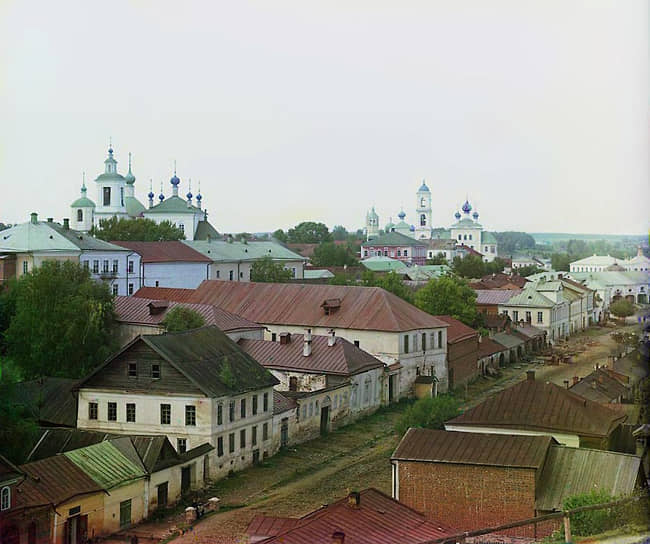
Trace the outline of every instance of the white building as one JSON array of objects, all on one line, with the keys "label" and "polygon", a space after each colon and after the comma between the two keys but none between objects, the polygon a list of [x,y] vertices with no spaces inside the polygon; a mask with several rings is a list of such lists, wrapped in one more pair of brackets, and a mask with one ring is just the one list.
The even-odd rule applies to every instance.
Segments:
[{"label": "white building", "polygon": [[450,228],[451,239],[455,241],[458,245],[464,245],[478,252],[482,255],[485,262],[491,262],[498,256],[496,239],[492,233],[485,231],[483,226],[478,221],[479,215],[476,210],[470,215],[472,211],[472,207],[467,199],[462,207],[464,217],[457,211],[455,215],[456,221]]},{"label": "white building", "polygon": [[603,256],[595,255],[578,260],[570,263],[570,272],[595,272],[614,271],[623,269],[627,271],[646,272],[650,272],[650,259],[644,255],[640,245],[637,250],[637,256],[626,259],[618,259],[609,255]]}]

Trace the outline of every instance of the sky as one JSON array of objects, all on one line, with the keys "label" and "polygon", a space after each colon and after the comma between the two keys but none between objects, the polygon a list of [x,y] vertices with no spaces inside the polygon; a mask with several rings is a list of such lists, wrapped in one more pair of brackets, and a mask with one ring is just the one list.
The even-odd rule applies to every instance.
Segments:
[{"label": "sky", "polygon": [[145,204],[150,181],[169,196],[175,159],[183,195],[191,178],[194,194],[199,181],[210,221],[221,232],[258,232],[290,227],[306,219],[354,229],[363,227],[367,210],[375,205],[382,226],[404,206],[407,222],[415,223],[416,191],[424,178],[433,193],[433,226],[449,226],[467,196],[488,230],[629,234],[648,232],[650,192],[648,173],[648,8],[645,0],[513,0],[335,1],[171,1],[113,0],[109,2],[0,0],[0,222],[24,222],[32,211],[57,220],[70,216],[70,203],[77,198],[85,170],[91,199],[98,201],[94,178],[102,172],[110,138],[121,173],[126,174],[129,151],[133,154],[136,194]]}]

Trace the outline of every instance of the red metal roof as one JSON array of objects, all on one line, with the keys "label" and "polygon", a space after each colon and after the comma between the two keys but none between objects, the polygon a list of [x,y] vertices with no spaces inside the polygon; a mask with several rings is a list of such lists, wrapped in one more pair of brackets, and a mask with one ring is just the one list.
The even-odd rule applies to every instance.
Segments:
[{"label": "red metal roof", "polygon": [[[448,327],[446,323],[408,303],[395,295],[378,287],[344,286],[309,284],[242,283],[213,280],[204,280],[188,300],[185,289],[178,293],[152,291],[154,288],[147,288],[147,296],[138,292],[138,296],[146,296],[152,298],[212,304],[258,323],[366,330],[397,332],[411,330]],[[322,302],[330,299],[340,299],[340,307],[326,315]]]},{"label": "red metal roof", "polygon": [[256,515],[250,523],[247,529],[247,534],[258,538],[263,537],[272,537],[293,528],[300,523],[300,519],[294,518],[273,517],[261,515]]},{"label": "red metal roof", "polygon": [[478,336],[478,331],[477,331],[458,320],[448,315],[439,315],[437,317],[449,325],[447,332],[447,339],[448,343],[454,343],[471,337]]},{"label": "red metal roof", "polygon": [[113,241],[111,243],[131,250],[139,254],[143,263],[180,262],[211,263],[211,259],[180,241],[154,241],[150,242],[132,241]]},{"label": "red metal roof", "polygon": [[479,359],[502,351],[506,351],[508,349],[487,337],[482,337],[479,343]]},{"label": "red metal roof", "polygon": [[[345,541],[354,544],[418,544],[455,533],[454,529],[434,521],[426,519],[424,515],[391,498],[378,490],[370,488],[360,492],[360,501],[358,506],[349,506],[347,497],[313,512],[299,519],[295,526],[262,541],[265,544],[331,544],[333,532],[342,532],[345,536]],[[267,517],[258,525],[271,524]],[[257,536],[251,532],[252,523],[248,530],[249,536]],[[278,523],[287,523],[285,517]]]},{"label": "red metal roof", "polygon": [[494,305],[506,303],[511,298],[522,291],[519,289],[474,289],[477,295],[476,304],[479,305]]},{"label": "red metal roof", "polygon": [[133,297],[146,298],[156,300],[163,300],[179,302],[193,302],[192,298],[194,297],[195,290],[191,289],[177,288],[149,287],[142,287],[134,293]]},{"label": "red metal roof", "polygon": [[391,459],[444,463],[482,465],[539,469],[544,463],[548,448],[554,440],[549,436],[523,436],[437,430],[430,429],[410,428],[401,440]]},{"label": "red metal roof", "polygon": [[[119,322],[135,324],[141,324],[154,326],[161,324],[170,309],[176,306],[192,309],[201,315],[205,321],[205,325],[215,325],[224,332],[243,329],[261,329],[265,327],[212,305],[204,304],[197,304],[169,301],[163,301],[131,296],[116,296],[115,301],[115,312]],[[160,313],[150,314],[150,304],[161,308]],[[167,304],[166,308],[162,308],[162,304]]]},{"label": "red metal roof", "polygon": [[446,423],[457,426],[481,426],[554,432],[574,433],[581,436],[604,437],[608,436],[616,426],[624,421],[625,417],[597,403],[590,401],[554,384],[533,379],[527,379],[490,397],[485,401]]},{"label": "red metal roof", "polygon": [[288,370],[302,372],[348,376],[375,368],[383,368],[384,364],[374,357],[343,338],[337,337],[333,346],[328,346],[328,336],[312,336],[311,355],[303,356],[303,335],[291,334],[289,344],[269,341],[241,339],[239,343],[241,348],[266,368]]},{"label": "red metal roof", "polygon": [[273,392],[273,413],[274,415],[282,413],[296,408],[297,404],[296,400],[283,395],[278,391],[274,389]]}]

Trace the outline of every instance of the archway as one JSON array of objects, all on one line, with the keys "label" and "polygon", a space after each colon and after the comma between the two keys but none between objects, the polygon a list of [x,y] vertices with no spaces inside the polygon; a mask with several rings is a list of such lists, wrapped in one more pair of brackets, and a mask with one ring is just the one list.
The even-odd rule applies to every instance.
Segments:
[{"label": "archway", "polygon": [[504,353],[501,353],[499,356],[499,366],[501,367],[505,366],[505,357]]}]

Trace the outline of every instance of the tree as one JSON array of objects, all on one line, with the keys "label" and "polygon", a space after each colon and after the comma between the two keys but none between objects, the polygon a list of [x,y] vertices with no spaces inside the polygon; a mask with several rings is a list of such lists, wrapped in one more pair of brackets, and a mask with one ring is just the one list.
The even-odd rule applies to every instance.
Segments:
[{"label": "tree", "polygon": [[506,265],[506,262],[502,259],[497,257],[492,261],[484,264],[484,274],[495,274],[503,272]]},{"label": "tree", "polygon": [[286,233],[281,229],[277,229],[277,230],[273,232],[272,237],[279,241],[279,242],[286,243],[288,242],[288,238]]},{"label": "tree", "polygon": [[527,266],[520,267],[516,269],[517,274],[521,276],[522,277],[527,277],[534,274],[541,272],[543,271],[538,267],[534,265],[525,265]]},{"label": "tree", "polygon": [[289,230],[287,234],[289,243],[318,243],[330,241],[331,237],[328,228],[325,224],[308,221],[309,222],[302,222]]},{"label": "tree", "polygon": [[396,429],[399,434],[403,434],[411,427],[442,429],[445,421],[457,416],[460,404],[459,400],[448,394],[435,397],[426,397],[418,400],[407,408],[399,419],[396,424]]},{"label": "tree", "polygon": [[13,383],[8,383],[4,380],[0,380],[0,453],[16,464],[23,463],[34,444],[34,440],[38,434],[38,425],[27,409],[16,396]]},{"label": "tree", "polygon": [[476,294],[463,279],[452,276],[443,276],[438,278],[431,279],[426,285],[415,293],[415,306],[433,315],[448,315],[463,322],[470,327],[478,323],[479,315],[476,308]]},{"label": "tree", "polygon": [[317,246],[314,250],[313,256],[311,260],[314,266],[353,266],[358,264],[357,259],[352,249],[349,245],[338,245],[333,242],[326,242]]},{"label": "tree", "polygon": [[401,276],[394,271],[391,271],[384,275],[376,277],[374,285],[384,289],[411,303],[413,299],[413,293],[410,288],[406,286]]},{"label": "tree", "polygon": [[479,278],[485,275],[485,264],[479,256],[470,254],[463,257],[465,258],[455,257],[453,260],[452,266],[455,273],[465,278]]},{"label": "tree", "polygon": [[620,299],[610,304],[610,312],[617,317],[622,318],[634,315],[635,311],[635,306],[629,301],[625,299]]},{"label": "tree", "polygon": [[503,232],[495,232],[494,235],[497,240],[500,254],[511,254],[526,249],[534,249],[536,245],[535,240],[532,236],[524,232],[508,231]]},{"label": "tree", "polygon": [[427,259],[426,264],[429,265],[443,265],[447,264],[447,260],[444,253],[443,252],[439,252],[438,254],[431,259]]},{"label": "tree", "polygon": [[90,230],[92,235],[103,240],[110,241],[114,240],[119,241],[169,241],[185,239],[184,232],[174,224],[169,221],[165,221],[157,223],[150,219],[140,218],[136,219],[132,219],[112,217],[107,219],[100,220],[99,227],[94,227]]},{"label": "tree", "polygon": [[266,256],[254,262],[251,269],[251,281],[258,282],[262,282],[281,283],[286,282],[292,278],[292,272],[284,268],[283,264],[274,262],[270,256]]},{"label": "tree", "polygon": [[332,230],[332,239],[336,241],[342,241],[348,239],[349,235],[348,231],[346,230],[344,226],[340,225],[335,225]]},{"label": "tree", "polygon": [[162,322],[162,324],[167,332],[180,332],[201,327],[205,324],[205,320],[199,313],[194,310],[180,306],[174,306],[167,314]]},{"label": "tree", "polygon": [[551,261],[553,270],[560,271],[569,271],[570,267],[571,258],[568,254],[564,253],[553,253],[551,256]]},{"label": "tree", "polygon": [[15,311],[4,337],[8,356],[26,379],[50,376],[73,378],[81,377],[105,359],[115,349],[113,332],[115,325],[113,299],[107,284],[92,280],[88,271],[75,262],[47,261],[30,273],[21,277],[13,287],[15,299]]}]

